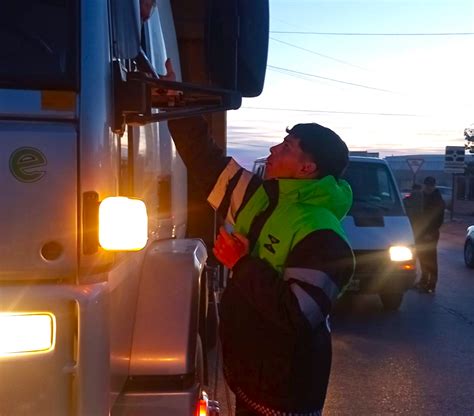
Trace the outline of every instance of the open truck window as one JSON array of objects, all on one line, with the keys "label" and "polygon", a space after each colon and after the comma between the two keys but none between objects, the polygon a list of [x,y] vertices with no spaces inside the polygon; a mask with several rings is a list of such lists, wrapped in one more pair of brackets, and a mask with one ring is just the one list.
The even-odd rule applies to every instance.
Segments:
[{"label": "open truck window", "polygon": [[64,89],[73,90],[77,89],[78,79],[77,61],[78,43],[77,27],[78,5],[78,0],[24,0],[20,1],[1,1],[0,6],[0,87],[20,89]]}]

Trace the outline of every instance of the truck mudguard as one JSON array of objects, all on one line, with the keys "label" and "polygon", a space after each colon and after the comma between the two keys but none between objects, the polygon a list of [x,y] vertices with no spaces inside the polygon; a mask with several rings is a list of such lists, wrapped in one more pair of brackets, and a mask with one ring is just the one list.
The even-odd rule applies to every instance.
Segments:
[{"label": "truck mudguard", "polygon": [[198,328],[200,279],[207,257],[206,248],[200,239],[175,239],[154,242],[148,249],[142,271],[135,320],[130,369],[130,376],[164,376],[192,374],[195,369],[196,341]]}]

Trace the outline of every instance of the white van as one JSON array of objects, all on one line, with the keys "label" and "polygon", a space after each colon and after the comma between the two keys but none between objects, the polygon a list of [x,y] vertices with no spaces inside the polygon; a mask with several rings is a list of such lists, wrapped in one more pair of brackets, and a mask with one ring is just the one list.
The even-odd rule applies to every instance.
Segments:
[{"label": "white van", "polygon": [[416,266],[414,252],[414,240],[412,230],[402,202],[398,188],[388,164],[383,160],[378,158],[350,156],[349,165],[343,177],[349,182],[353,191],[353,204],[347,216],[343,221],[343,227],[356,255],[356,267],[354,276],[348,290],[363,293],[373,293],[379,295],[386,310],[397,310],[402,301],[404,292],[413,285],[416,275]]},{"label": "white van", "polygon": [[[343,221],[343,227],[354,251],[356,259],[356,268],[352,281],[346,290],[350,292],[378,294],[386,310],[397,310],[403,299],[404,292],[413,285],[416,275],[416,265],[414,253],[414,239],[411,227],[402,202],[399,191],[389,166],[384,160],[373,157],[350,156],[349,165],[343,177],[350,183],[353,191],[353,204],[348,214]],[[260,158],[255,161],[253,171],[258,175],[263,176],[266,158]]]}]

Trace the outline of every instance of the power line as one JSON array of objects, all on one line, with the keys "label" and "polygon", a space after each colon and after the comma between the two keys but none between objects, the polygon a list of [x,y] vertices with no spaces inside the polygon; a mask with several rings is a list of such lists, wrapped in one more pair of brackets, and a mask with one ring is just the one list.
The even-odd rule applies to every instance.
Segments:
[{"label": "power line", "polygon": [[275,66],[271,65],[267,65],[268,68],[277,69],[285,71],[296,74],[303,75],[320,79],[323,79],[329,81],[358,87],[368,89],[384,92],[390,93],[394,93],[394,91],[378,88],[360,84],[349,82],[339,80],[335,79],[307,73],[292,70],[285,68]]},{"label": "power line", "polygon": [[469,36],[474,35],[474,32],[442,32],[420,33],[367,33],[345,32],[321,32],[299,31],[270,31],[270,33],[281,34],[290,34],[313,35],[343,36]]},{"label": "power line", "polygon": [[[316,80],[308,78],[308,76],[319,77],[315,75],[307,74],[306,76],[300,75],[297,71],[293,71],[297,73],[294,74],[287,71],[292,71],[285,68],[274,67],[270,65],[267,65],[268,69],[272,70],[281,74],[289,76],[306,81],[311,82],[316,82]],[[339,81],[342,82],[344,81]],[[390,92],[392,91],[387,91]]]},{"label": "power line", "polygon": [[307,77],[296,74],[288,73],[287,71],[274,68],[269,68],[269,69],[282,74],[285,75],[290,76],[295,78],[304,80],[310,82],[316,82],[316,80],[312,79],[310,79]]},{"label": "power line", "polygon": [[286,108],[264,107],[254,107],[246,106],[240,108],[245,109],[261,110],[278,111],[304,112],[309,113],[319,113],[336,114],[359,115],[382,116],[410,117],[424,117],[423,115],[404,113],[381,113],[363,112],[341,111],[324,110],[304,109]]},{"label": "power line", "polygon": [[295,48],[301,50],[320,56],[340,63],[361,69],[366,70],[366,69],[348,62],[326,55],[317,52],[309,49],[304,48],[294,44],[270,37],[270,39],[276,42],[290,46]]},{"label": "power line", "polygon": [[[273,16],[271,16],[271,21],[276,20],[274,21],[278,21],[286,25],[300,29],[303,27],[300,24],[296,25],[298,24],[288,22],[281,19],[279,19]],[[308,27],[307,25],[306,27]]]}]

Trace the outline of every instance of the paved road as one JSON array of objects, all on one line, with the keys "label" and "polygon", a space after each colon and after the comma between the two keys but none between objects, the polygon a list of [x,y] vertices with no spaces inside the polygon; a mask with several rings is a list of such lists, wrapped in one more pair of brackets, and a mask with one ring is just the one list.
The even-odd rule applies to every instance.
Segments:
[{"label": "paved road", "polygon": [[[423,415],[474,416],[474,271],[464,267],[462,252],[466,222],[458,221],[443,225],[439,251],[440,277],[436,295],[428,295],[409,290],[399,311],[384,313],[377,296],[357,296],[353,302],[342,302],[336,310],[332,320],[333,338],[333,366],[324,415],[329,416],[360,415]],[[228,405],[221,378],[217,395],[221,403],[222,415],[227,416]]]}]

